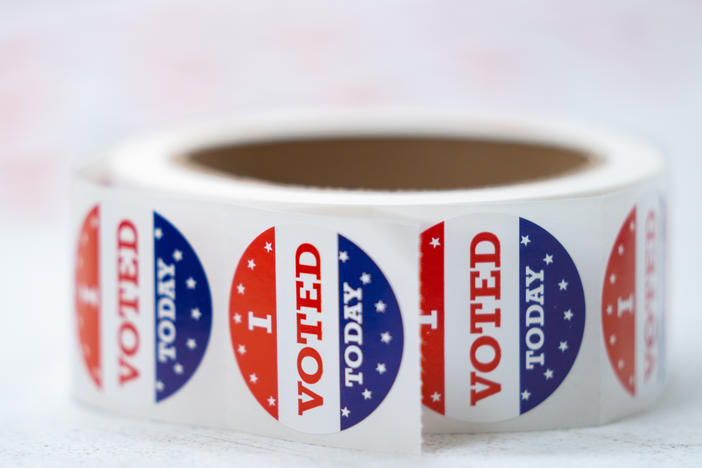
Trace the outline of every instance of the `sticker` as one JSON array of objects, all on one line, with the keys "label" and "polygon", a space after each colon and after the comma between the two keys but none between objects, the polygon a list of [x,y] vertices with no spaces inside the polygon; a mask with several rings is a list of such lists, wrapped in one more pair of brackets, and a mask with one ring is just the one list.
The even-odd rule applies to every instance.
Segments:
[{"label": "sticker", "polygon": [[421,281],[422,399],[424,405],[441,414],[455,419],[482,422],[506,420],[527,412],[547,399],[565,379],[577,356],[581,344],[585,321],[585,303],[583,289],[577,268],[565,248],[546,230],[523,218],[488,214],[452,219],[429,228],[421,236]]},{"label": "sticker", "polygon": [[258,236],[245,250],[235,271],[230,296],[230,329],[233,348],[242,377],[260,406],[273,417],[289,427],[308,433],[331,433],[347,429],[364,420],[379,406],[390,390],[399,370],[403,349],[403,325],[399,306],[389,282],[380,269],[364,251],[344,236],[330,231],[312,230],[304,226],[272,227]]},{"label": "sticker", "polygon": [[632,396],[638,395],[642,386],[649,386],[662,378],[661,374],[663,322],[662,273],[663,269],[661,203],[658,199],[644,200],[631,210],[622,224],[611,251],[604,278],[602,301],[603,338],[611,366],[623,388]]},{"label": "sticker", "polygon": [[157,403],[162,401],[178,391],[193,376],[203,357],[208,344],[212,322],[212,305],[208,282],[203,268],[195,252],[183,235],[163,217],[154,212],[153,224],[154,251],[155,357],[155,394]]},{"label": "sticker", "polygon": [[101,367],[100,332],[100,296],[99,251],[100,227],[99,206],[95,205],[86,216],[80,230],[76,261],[75,302],[77,316],[78,332],[81,353],[91,379],[98,388],[102,388]]}]

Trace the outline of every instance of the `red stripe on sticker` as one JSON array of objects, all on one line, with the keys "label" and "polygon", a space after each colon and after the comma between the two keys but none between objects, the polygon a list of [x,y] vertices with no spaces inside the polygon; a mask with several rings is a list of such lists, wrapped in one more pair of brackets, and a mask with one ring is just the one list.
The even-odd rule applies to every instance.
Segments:
[{"label": "red stripe on sticker", "polygon": [[424,405],[441,414],[445,413],[444,317],[444,223],[442,222],[425,231],[421,236],[420,284],[421,304],[420,326],[422,377],[422,401]]},{"label": "red stripe on sticker", "polygon": [[635,330],[636,296],[635,292],[636,276],[635,268],[636,264],[636,207],[629,214],[621,228],[611,252],[604,279],[602,311],[604,339],[610,362],[620,382],[631,395],[635,395]]},{"label": "red stripe on sticker", "polygon": [[81,352],[90,376],[97,387],[101,387],[101,361],[99,335],[100,329],[99,319],[100,313],[99,249],[99,207],[95,205],[85,218],[80,231],[76,262],[75,303]]},{"label": "red stripe on sticker", "polygon": [[278,419],[277,340],[275,256],[275,229],[271,228],[257,237],[249,246],[242,256],[236,270],[230,296],[230,332],[235,355],[243,377],[251,391],[261,406],[267,410],[274,418]]}]

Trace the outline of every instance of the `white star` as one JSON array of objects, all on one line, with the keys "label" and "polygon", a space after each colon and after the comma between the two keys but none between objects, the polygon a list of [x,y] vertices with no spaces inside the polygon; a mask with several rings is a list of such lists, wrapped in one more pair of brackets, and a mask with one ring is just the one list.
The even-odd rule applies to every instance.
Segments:
[{"label": "white star", "polygon": [[562,290],[562,291],[567,289],[568,283],[564,280],[566,279],[562,279],[561,282],[558,283],[559,289]]},{"label": "white star", "polygon": [[440,238],[436,237],[433,237],[430,242],[430,245],[434,248],[440,246]]},{"label": "white star", "polygon": [[635,229],[635,225],[634,221],[631,221],[629,227],[631,231],[634,231]]},{"label": "white star", "polygon": [[371,399],[373,393],[366,388],[362,393],[363,396],[365,400]]},{"label": "white star", "polygon": [[385,312],[386,308],[386,304],[381,300],[380,300],[374,304],[376,312],[380,312],[381,313]]},{"label": "white star", "polygon": [[256,383],[258,380],[258,378],[255,373],[251,373],[253,374],[250,374],[249,379],[251,383]]},{"label": "white star", "polygon": [[349,256],[347,252],[345,251],[340,251],[339,254],[339,260],[343,263],[345,263],[349,258]]},{"label": "white star", "polygon": [[371,281],[371,275],[365,272],[363,272],[359,279],[365,285],[369,284]]},{"label": "white star", "polygon": [[613,308],[611,304],[609,304],[608,306],[607,304],[606,311],[609,316],[610,315],[613,313]]},{"label": "white star", "polygon": [[616,275],[613,273],[612,273],[609,278],[610,283],[613,284],[616,282]]},{"label": "white star", "polygon": [[559,349],[563,352],[565,352],[568,348],[568,346],[567,341],[561,341],[559,345]]},{"label": "white star", "polygon": [[381,333],[381,341],[387,344],[391,341],[392,338],[389,332],[386,331],[386,332]]},{"label": "white star", "polygon": [[269,406],[275,406],[276,402],[276,399],[273,397],[271,396],[267,399]]},{"label": "white star", "polygon": [[155,386],[157,391],[163,391],[164,387],[164,384],[161,380],[157,381]]},{"label": "white star", "polygon": [[524,400],[529,400],[531,393],[527,390],[526,389],[522,392],[521,393],[521,399]]},{"label": "white star", "polygon": [[631,375],[628,380],[629,384],[629,385],[633,386],[634,384],[634,379],[633,375]]},{"label": "white star", "polygon": [[241,323],[242,319],[240,314],[239,313],[235,313],[233,316],[233,320],[234,320],[236,324]]},{"label": "white star", "polygon": [[161,239],[163,235],[161,228],[155,228],[154,231],[154,237],[157,239]]},{"label": "white star", "polygon": [[609,341],[610,345],[614,345],[616,342],[616,335],[614,334],[612,334],[609,339]]},{"label": "white star", "polygon": [[549,264],[553,263],[553,255],[547,254],[546,254],[543,260],[547,265],[551,265]]},{"label": "white star", "polygon": [[529,236],[527,235],[525,236],[521,236],[521,240],[520,243],[525,246],[526,246],[531,242]]},{"label": "white star", "polygon": [[569,309],[565,311],[564,312],[564,319],[570,321],[573,316],[573,314],[571,310]]},{"label": "white star", "polygon": [[267,252],[271,252],[272,250],[272,244],[270,242],[266,242],[264,248]]},{"label": "white star", "polygon": [[201,316],[201,314],[198,308],[194,308],[192,309],[191,310],[191,317],[196,320],[200,320],[199,319]]},{"label": "white star", "polygon": [[441,397],[441,394],[437,392],[432,393],[430,396],[433,402],[437,402],[440,401]]},{"label": "white star", "polygon": [[99,221],[97,217],[98,216],[92,216],[90,220],[90,226],[93,228],[97,228],[99,225]]},{"label": "white star", "polygon": [[544,373],[546,380],[549,380],[553,378],[553,370],[551,369],[547,369]]},{"label": "white star", "polygon": [[174,372],[179,375],[183,373],[183,367],[180,363],[176,363],[173,367]]},{"label": "white star", "polygon": [[618,253],[619,255],[623,255],[624,251],[624,247],[621,243],[618,247]]},{"label": "white star", "polygon": [[81,239],[81,244],[84,244],[88,242],[89,241],[89,237],[87,233],[88,232],[86,232],[82,234]]},{"label": "white star", "polygon": [[81,286],[79,290],[79,300],[84,303],[94,307],[99,307],[99,292],[96,288],[85,286]]},{"label": "white star", "polygon": [[241,282],[240,284],[236,286],[238,294],[242,294],[243,295],[245,291],[245,287]]},{"label": "white star", "polygon": [[347,407],[345,407],[341,409],[341,413],[343,417],[349,417],[350,411]]},{"label": "white star", "polygon": [[245,345],[241,344],[237,346],[237,352],[242,355],[243,355],[246,353],[246,349]]},{"label": "white star", "polygon": [[196,348],[196,340],[191,338],[188,338],[186,342],[186,346],[191,350]]},{"label": "white star", "polygon": [[248,263],[248,268],[252,270],[254,270],[254,269],[256,265],[253,259],[249,259],[247,263]]},{"label": "white star", "polygon": [[618,368],[621,369],[623,368],[625,364],[623,359],[620,359],[617,364]]},{"label": "white star", "polygon": [[386,365],[383,363],[378,363],[376,367],[376,371],[380,374],[382,375],[383,374],[386,372]]},{"label": "white star", "polygon": [[177,261],[183,260],[182,259],[182,251],[175,249],[172,255],[174,260]]},{"label": "white star", "polygon": [[195,280],[191,277],[189,277],[186,281],[187,288],[190,289],[194,289],[196,285],[196,280]]}]

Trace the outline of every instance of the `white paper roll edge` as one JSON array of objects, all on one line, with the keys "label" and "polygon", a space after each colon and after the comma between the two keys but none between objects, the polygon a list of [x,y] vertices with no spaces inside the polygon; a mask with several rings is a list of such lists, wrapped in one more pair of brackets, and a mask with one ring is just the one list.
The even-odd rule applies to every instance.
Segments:
[{"label": "white paper roll edge", "polygon": [[[380,111],[263,116],[166,134],[124,145],[100,165],[80,173],[75,193],[76,273],[75,389],[79,400],[121,413],[166,421],[220,427],[319,444],[387,451],[419,451],[422,432],[468,432],[540,429],[592,425],[610,421],[650,406],[662,387],[665,355],[664,302],[665,191],[662,158],[647,146],[607,132],[535,118],[438,113]],[[376,191],[287,186],[196,170],[176,159],[201,148],[272,141],[386,135],[413,137],[480,139],[558,146],[597,155],[599,163],[558,177],[494,187],[454,190]]]}]

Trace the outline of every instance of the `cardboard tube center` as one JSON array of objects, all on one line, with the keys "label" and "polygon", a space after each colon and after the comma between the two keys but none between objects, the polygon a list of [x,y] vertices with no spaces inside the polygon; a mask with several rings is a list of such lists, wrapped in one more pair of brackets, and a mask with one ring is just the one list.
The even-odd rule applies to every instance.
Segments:
[{"label": "cardboard tube center", "polygon": [[181,157],[180,162],[199,170],[255,180],[265,183],[359,190],[439,190],[464,189],[520,183],[546,179],[584,170],[598,163],[598,157],[578,150],[539,144],[489,140],[428,137],[345,137],[317,139],[261,142],[206,148]]}]

